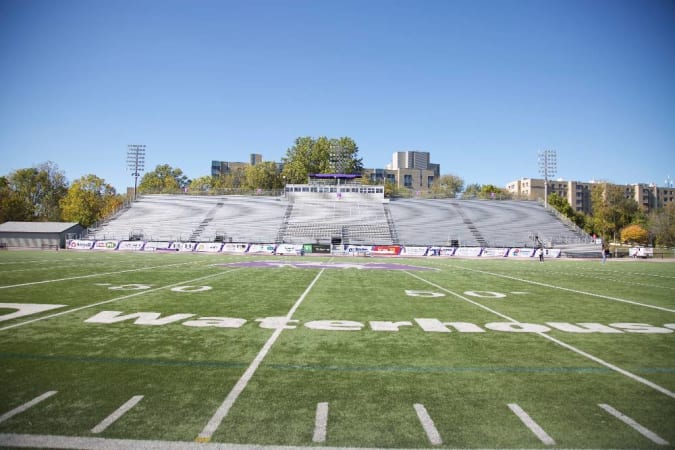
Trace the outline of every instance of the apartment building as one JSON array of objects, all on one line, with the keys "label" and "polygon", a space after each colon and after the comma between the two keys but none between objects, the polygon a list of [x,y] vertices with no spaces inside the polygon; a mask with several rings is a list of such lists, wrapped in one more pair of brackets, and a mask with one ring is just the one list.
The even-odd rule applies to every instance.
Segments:
[{"label": "apartment building", "polygon": [[[591,201],[591,190],[594,185],[606,183],[558,180],[548,180],[548,194],[555,193],[566,199],[575,211],[582,212],[587,214],[591,213],[592,208]],[[626,198],[632,198],[646,211],[661,208],[671,202],[675,201],[675,187],[658,187],[652,184],[639,184],[617,185],[624,189]],[[523,178],[506,184],[506,190],[516,198],[532,200],[543,200],[545,193],[545,179]]]},{"label": "apartment building", "polygon": [[404,188],[417,191],[426,191],[430,189],[434,181],[440,177],[440,164],[435,164],[430,162],[430,153],[417,151],[399,151],[392,154],[392,162],[386,165],[385,169],[363,169],[363,178],[369,179],[372,182],[378,183],[391,182],[399,188]]}]

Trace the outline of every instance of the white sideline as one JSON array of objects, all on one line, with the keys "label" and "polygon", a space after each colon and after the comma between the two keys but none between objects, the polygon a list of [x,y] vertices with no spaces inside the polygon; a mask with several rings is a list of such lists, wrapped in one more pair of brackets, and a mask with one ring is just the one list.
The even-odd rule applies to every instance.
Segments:
[{"label": "white sideline", "polygon": [[540,440],[543,444],[548,445],[556,445],[555,441],[518,405],[514,403],[510,404],[507,405],[511,410]]},{"label": "white sideline", "polygon": [[91,432],[96,434],[104,431],[111,425],[120,418],[127,412],[135,406],[143,398],[143,394],[134,396],[115,411],[107,417],[91,430]]},{"label": "white sideline", "polygon": [[328,402],[322,402],[317,404],[315,420],[315,427],[313,437],[313,442],[321,443],[326,441],[327,430],[328,412]]},{"label": "white sideline", "polygon": [[[675,399],[675,393],[665,388],[635,374],[612,364],[551,336],[545,333],[540,332],[533,333],[553,342],[593,361],[627,377],[647,386],[670,397]],[[516,320],[495,310],[467,298],[457,293],[447,289],[410,272],[405,271],[407,274],[436,288],[444,291],[462,300],[494,314],[511,322],[516,323],[521,323]]]},{"label": "white sideline", "polygon": [[[228,414],[230,410],[253,376],[261,363],[284,329],[283,325],[274,330],[257,355],[226,397],[202,431],[195,440],[198,442],[209,442],[218,427]],[[322,269],[315,277],[288,312],[285,317],[286,321],[290,321],[292,317],[310,291],[323,273],[325,269]]]},{"label": "white sideline", "polygon": [[214,277],[235,271],[241,269],[234,269],[232,270],[220,272],[190,280],[183,281],[169,285],[141,291],[136,293],[99,302],[92,304],[79,307],[45,316],[3,327],[0,328],[0,331],[2,331],[18,327],[36,322],[53,318],[90,308],[130,298],[161,290],[178,286],[188,283],[191,283]]},{"label": "white sideline", "polygon": [[[300,450],[318,448],[306,446],[290,446],[245,444],[211,443],[202,443],[182,441],[141,440],[125,439],[111,439],[96,437],[82,437],[51,435],[5,434],[0,433],[0,446],[7,447],[20,447],[66,449],[111,450],[264,450]],[[339,447],[319,446],[320,450],[351,450],[347,447]],[[373,448],[361,447],[357,449],[352,447],[353,450],[385,450],[382,448]]]},{"label": "white sideline", "polygon": [[450,266],[452,267],[474,272],[476,272],[521,282],[564,291],[600,298],[608,300],[630,304],[643,307],[650,308],[667,312],[671,312],[675,313],[675,310],[659,306],[641,303],[630,300],[613,297],[600,294],[573,289],[525,279],[502,274],[464,267],[456,266]]},{"label": "white sideline", "polygon": [[669,442],[663,439],[655,433],[641,425],[631,418],[625,415],[611,406],[607,404],[598,404],[599,407],[628,425],[651,441],[658,445],[669,445]]},{"label": "white sideline", "polygon": [[441,437],[432,419],[428,413],[425,407],[421,404],[414,404],[414,408],[422,426],[429,440],[432,445],[441,445],[442,441]]},{"label": "white sideline", "polygon": [[0,423],[4,422],[14,416],[23,412],[39,403],[57,393],[59,391],[48,391],[24,404],[5,413],[0,417]]}]

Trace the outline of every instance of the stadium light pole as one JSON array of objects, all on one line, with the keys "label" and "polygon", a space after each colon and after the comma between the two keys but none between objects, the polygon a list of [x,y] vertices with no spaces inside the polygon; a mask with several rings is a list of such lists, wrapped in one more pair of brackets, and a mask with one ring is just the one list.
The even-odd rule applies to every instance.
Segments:
[{"label": "stadium light pole", "polygon": [[549,177],[555,176],[557,171],[556,152],[555,150],[543,150],[538,153],[538,158],[539,172],[544,178],[545,183],[544,188],[544,205],[545,209],[548,209],[548,181]]},{"label": "stadium light pole", "polygon": [[140,172],[144,171],[146,145],[130,144],[127,149],[127,168],[131,171],[134,178],[134,195],[133,199],[135,202],[137,195],[137,191],[138,177],[140,176]]}]

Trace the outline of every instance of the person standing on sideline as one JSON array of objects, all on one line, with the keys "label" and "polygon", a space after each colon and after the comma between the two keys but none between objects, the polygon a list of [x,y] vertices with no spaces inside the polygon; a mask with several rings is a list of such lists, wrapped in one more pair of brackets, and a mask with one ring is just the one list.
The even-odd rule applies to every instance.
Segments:
[{"label": "person standing on sideline", "polygon": [[544,251],[543,246],[540,245],[539,250],[539,262],[542,263],[544,262]]},{"label": "person standing on sideline", "polygon": [[606,262],[607,257],[609,253],[609,249],[605,247],[603,247],[602,250],[602,264],[604,265]]}]

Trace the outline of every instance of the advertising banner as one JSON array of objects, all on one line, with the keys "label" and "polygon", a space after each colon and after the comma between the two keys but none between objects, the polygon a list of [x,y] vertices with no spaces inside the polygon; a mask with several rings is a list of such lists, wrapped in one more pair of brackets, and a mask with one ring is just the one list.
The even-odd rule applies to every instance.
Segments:
[{"label": "advertising banner", "polygon": [[509,249],[507,248],[484,248],[482,253],[481,256],[486,257],[504,257],[508,256]]},{"label": "advertising banner", "polygon": [[147,241],[143,249],[144,251],[171,250],[175,250],[171,248],[171,242],[167,241]]},{"label": "advertising banner", "polygon": [[427,255],[428,247],[407,246],[403,246],[401,249],[400,255],[403,256],[423,256]]},{"label": "advertising banner", "polygon": [[67,243],[67,248],[69,249],[80,250],[88,250],[92,249],[93,245],[94,245],[95,241],[91,240],[69,240]]},{"label": "advertising banner", "polygon": [[248,247],[247,253],[275,254],[274,253],[276,248],[276,244],[250,244],[249,249]]},{"label": "advertising banner", "polygon": [[[330,254],[331,250],[330,245],[326,244],[310,244],[311,248],[309,252],[313,253],[326,254]],[[305,244],[306,247],[309,244]]]},{"label": "advertising banner", "polygon": [[118,250],[133,251],[142,251],[144,247],[145,243],[144,241],[121,241],[118,246]]},{"label": "advertising banner", "polygon": [[372,251],[373,246],[365,246],[350,245],[346,246],[346,251],[347,255],[352,256],[357,256],[370,255]]},{"label": "advertising banner", "polygon": [[216,253],[221,251],[223,245],[222,243],[212,242],[209,242],[205,243],[198,243],[195,248],[195,252],[199,252]]},{"label": "advertising banner", "polygon": [[331,253],[338,256],[345,255],[346,253],[346,247],[340,244],[335,244],[337,245],[332,245],[331,249]]},{"label": "advertising banner", "polygon": [[510,257],[532,257],[536,254],[536,249],[528,248],[511,248],[508,255]]},{"label": "advertising banner", "polygon": [[172,242],[170,246],[170,248],[181,252],[189,252],[194,251],[195,247],[196,247],[196,243],[192,242]]},{"label": "advertising banner", "polygon": [[545,254],[544,252],[545,257],[555,258],[559,258],[561,255],[561,250],[559,249],[545,249]]},{"label": "advertising banner", "polygon": [[457,247],[430,247],[427,252],[427,256],[453,256],[455,252],[456,248]]},{"label": "advertising banner", "polygon": [[380,245],[372,247],[372,254],[379,256],[395,256],[400,254],[401,250],[401,246],[397,245]]},{"label": "advertising banner", "polygon": [[455,250],[454,256],[465,257],[477,257],[481,255],[483,249],[480,247],[460,247]]},{"label": "advertising banner", "polygon": [[246,243],[225,243],[222,248],[221,252],[236,253],[244,253],[246,252],[248,248],[248,244]]},{"label": "advertising banner", "polygon": [[119,242],[119,241],[106,240],[102,240],[100,241],[96,241],[93,247],[94,250],[116,250],[118,246]]},{"label": "advertising banner", "polygon": [[285,244],[279,244],[276,249],[276,255],[296,255],[300,254],[304,250],[303,245]]}]

